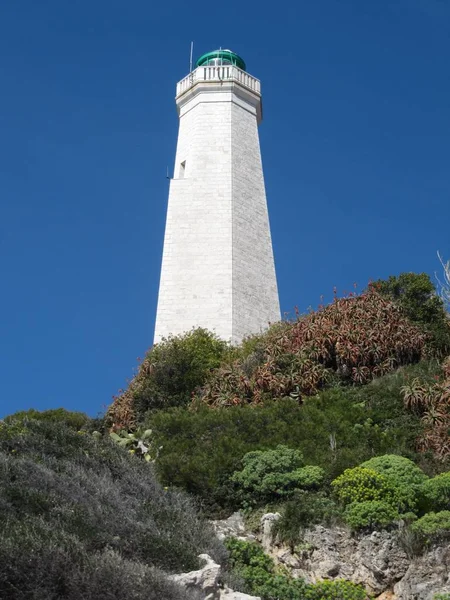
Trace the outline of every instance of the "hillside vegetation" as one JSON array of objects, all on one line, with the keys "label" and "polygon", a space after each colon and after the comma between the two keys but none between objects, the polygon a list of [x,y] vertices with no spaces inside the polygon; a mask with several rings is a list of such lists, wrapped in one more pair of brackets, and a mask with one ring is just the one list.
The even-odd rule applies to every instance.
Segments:
[{"label": "hillside vegetation", "polygon": [[[162,482],[185,490],[199,498],[208,515],[223,515],[239,507],[248,510],[283,504],[292,523],[337,520],[358,528],[390,525],[402,518],[411,523],[433,509],[420,492],[408,503],[397,497],[367,493],[360,501],[366,504],[349,506],[339,495],[336,481],[355,468],[367,469],[364,462],[383,455],[387,461],[400,457],[415,465],[425,480],[448,469],[450,452],[449,372],[450,330],[448,315],[428,275],[407,273],[371,284],[361,295],[350,294],[293,321],[276,324],[264,335],[251,337],[236,348],[226,347],[210,333],[200,329],[164,341],[150,350],[126,392],[116,398],[107,414],[108,425],[119,432],[140,423],[153,430],[149,453],[159,451],[155,465]],[[246,469],[261,480],[261,470],[252,463],[254,452],[271,451],[264,460],[272,464],[267,473],[273,489],[251,488],[245,480]],[[193,366],[197,385],[184,385],[189,363]],[[167,381],[183,382],[176,394]],[[297,458],[289,467],[288,452],[296,452]],[[398,480],[385,485],[398,487]],[[363,488],[370,479],[363,479]]]},{"label": "hillside vegetation", "polygon": [[344,524],[355,533],[401,527],[415,552],[450,537],[450,327],[447,313],[428,276],[408,273],[371,284],[365,292],[338,299],[290,322],[275,323],[264,335],[251,337],[233,348],[202,328],[165,340],[148,351],[127,389],[120,392],[102,419],[92,420],[81,414],[58,411],[17,413],[0,424],[0,516],[3,535],[0,547],[0,598],[23,599],[166,599],[191,597],[168,581],[167,574],[198,568],[197,555],[205,551],[232,571],[237,587],[268,600],[284,597],[294,600],[364,599],[363,588],[341,581],[310,585],[279,572],[258,548],[228,541],[226,550],[215,538],[204,518],[225,517],[238,508],[245,512],[250,528],[265,510],[281,512],[277,527],[278,538],[293,547],[301,542],[303,530],[314,524]]},{"label": "hillside vegetation", "polygon": [[152,466],[138,460],[107,439],[98,438],[89,431],[87,417],[63,412],[51,411],[37,419],[35,414],[19,414],[0,425],[0,598],[11,600],[21,599],[50,600],[64,598],[70,600],[125,599],[181,600],[191,596],[168,581],[163,571],[180,572],[197,568],[199,553],[206,552],[222,561],[225,554],[210,528],[200,517],[189,498],[183,493],[165,489],[156,481]]}]

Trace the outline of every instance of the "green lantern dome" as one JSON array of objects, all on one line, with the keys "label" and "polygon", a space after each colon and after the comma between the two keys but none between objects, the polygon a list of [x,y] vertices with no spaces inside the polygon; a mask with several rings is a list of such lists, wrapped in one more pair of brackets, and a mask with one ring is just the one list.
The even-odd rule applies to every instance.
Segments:
[{"label": "green lantern dome", "polygon": [[226,49],[221,49],[210,52],[203,54],[196,62],[196,67],[203,66],[207,66],[230,65],[228,64],[235,65],[242,70],[246,71],[246,65],[243,59],[235,53],[230,50]]}]

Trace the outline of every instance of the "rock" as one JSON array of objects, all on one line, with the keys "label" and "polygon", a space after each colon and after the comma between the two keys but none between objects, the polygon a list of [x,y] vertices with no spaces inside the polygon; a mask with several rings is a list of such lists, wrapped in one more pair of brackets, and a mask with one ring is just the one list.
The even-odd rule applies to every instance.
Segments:
[{"label": "rock", "polygon": [[318,526],[305,532],[301,551],[293,552],[286,548],[276,548],[268,543],[268,535],[265,541],[266,547],[276,562],[293,569],[293,576],[301,577],[311,584],[325,579],[346,579],[365,586],[370,594],[379,594],[391,589],[407,572],[410,561],[400,545],[396,535],[385,531],[377,532],[357,538],[351,536],[347,530],[342,528],[330,529]]},{"label": "rock", "polygon": [[238,539],[249,541],[255,541],[255,536],[246,532],[244,519],[242,514],[239,511],[232,514],[228,519],[222,520],[211,521],[217,536],[221,540],[222,540],[228,537],[234,537]]},{"label": "rock", "polygon": [[198,557],[206,562],[206,563],[201,569],[182,574],[172,575],[170,578],[177,583],[188,589],[195,589],[200,590],[206,594],[209,600],[212,600],[219,597],[219,579],[221,568],[208,554],[202,554]]},{"label": "rock", "polygon": [[294,554],[292,554],[289,550],[283,549],[277,554],[277,562],[285,565],[290,568],[294,569],[298,569],[301,563],[298,557]]},{"label": "rock", "polygon": [[394,587],[394,592],[400,600],[432,600],[435,594],[440,593],[450,593],[450,544],[443,546],[435,547],[422,556],[415,558],[411,563],[404,577]]},{"label": "rock", "polygon": [[188,589],[196,591],[199,595],[199,599],[208,600],[261,600],[260,598],[234,591],[227,587],[221,587],[220,582],[221,567],[207,554],[202,554],[198,557],[206,563],[201,569],[182,574],[171,575],[169,579]]},{"label": "rock", "polygon": [[267,551],[269,550],[272,544],[273,537],[272,532],[274,523],[281,518],[281,513],[267,513],[262,516],[260,521],[261,525],[262,533],[262,538],[261,543],[264,550]]},{"label": "rock", "polygon": [[[271,556],[277,563],[287,568],[293,577],[304,579],[308,583],[315,583],[322,580],[344,579],[364,586],[368,593],[380,600],[433,600],[435,594],[450,594],[450,544],[436,546],[415,559],[409,558],[399,540],[400,531],[375,531],[369,534],[352,535],[346,528],[328,528],[317,526],[304,532],[301,545],[293,550],[282,545],[273,538],[273,525],[280,517],[280,513],[266,513],[261,519],[261,534],[257,536],[265,552]],[[254,540],[255,536],[246,533],[244,519],[240,513],[234,513],[228,520],[212,522],[220,539],[230,536],[243,540]],[[222,587],[217,583],[216,589],[209,592],[205,600],[256,600],[253,597]],[[193,577],[204,587],[214,580],[214,570],[206,577],[198,574],[206,568],[219,567],[211,560],[202,570],[185,575]]]},{"label": "rock", "polygon": [[322,568],[325,572],[327,576],[327,578],[334,578],[338,576],[340,571],[340,567],[341,567],[340,563],[333,561],[329,561],[327,562],[325,561],[322,566]]}]

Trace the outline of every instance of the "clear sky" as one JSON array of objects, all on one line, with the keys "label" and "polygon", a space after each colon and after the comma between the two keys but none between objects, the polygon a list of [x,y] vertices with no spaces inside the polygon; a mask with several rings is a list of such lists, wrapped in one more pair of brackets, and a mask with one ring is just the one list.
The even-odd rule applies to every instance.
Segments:
[{"label": "clear sky", "polygon": [[173,166],[178,122],[174,101],[176,82],[188,73],[190,40],[195,40],[195,56],[219,47],[230,47],[245,59],[249,72],[262,80],[264,113],[260,134],[282,310],[290,313],[295,305],[302,311],[331,296],[333,285],[341,292],[366,285],[368,280],[408,271],[438,271],[437,250],[450,259],[450,3],[446,0],[293,0],[282,2],[152,2],[141,0],[2,0],[0,8],[0,315],[0,416],[22,409],[64,407],[96,415],[133,373],[137,360],[152,343],[167,200],[166,166]]}]

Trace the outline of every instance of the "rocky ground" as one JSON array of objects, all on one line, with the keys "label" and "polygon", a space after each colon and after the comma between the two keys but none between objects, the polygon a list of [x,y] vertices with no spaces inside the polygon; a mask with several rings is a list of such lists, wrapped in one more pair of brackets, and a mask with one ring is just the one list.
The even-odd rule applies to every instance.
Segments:
[{"label": "rocky ground", "polygon": [[[236,513],[226,520],[213,522],[219,538],[232,536],[247,540],[259,540],[267,553],[273,557],[277,563],[286,566],[294,577],[300,577],[312,583],[325,579],[344,579],[364,585],[367,591],[379,600],[432,600],[436,593],[450,593],[450,543],[434,547],[419,556],[409,557],[399,539],[399,532],[377,531],[367,535],[352,536],[347,529],[317,526],[305,532],[302,544],[293,550],[276,542],[272,535],[273,524],[280,516],[276,513],[268,513],[262,517],[260,531],[256,536],[247,532],[242,514]],[[208,596],[208,599],[225,598],[232,600],[247,600],[253,597],[241,595]]]}]

